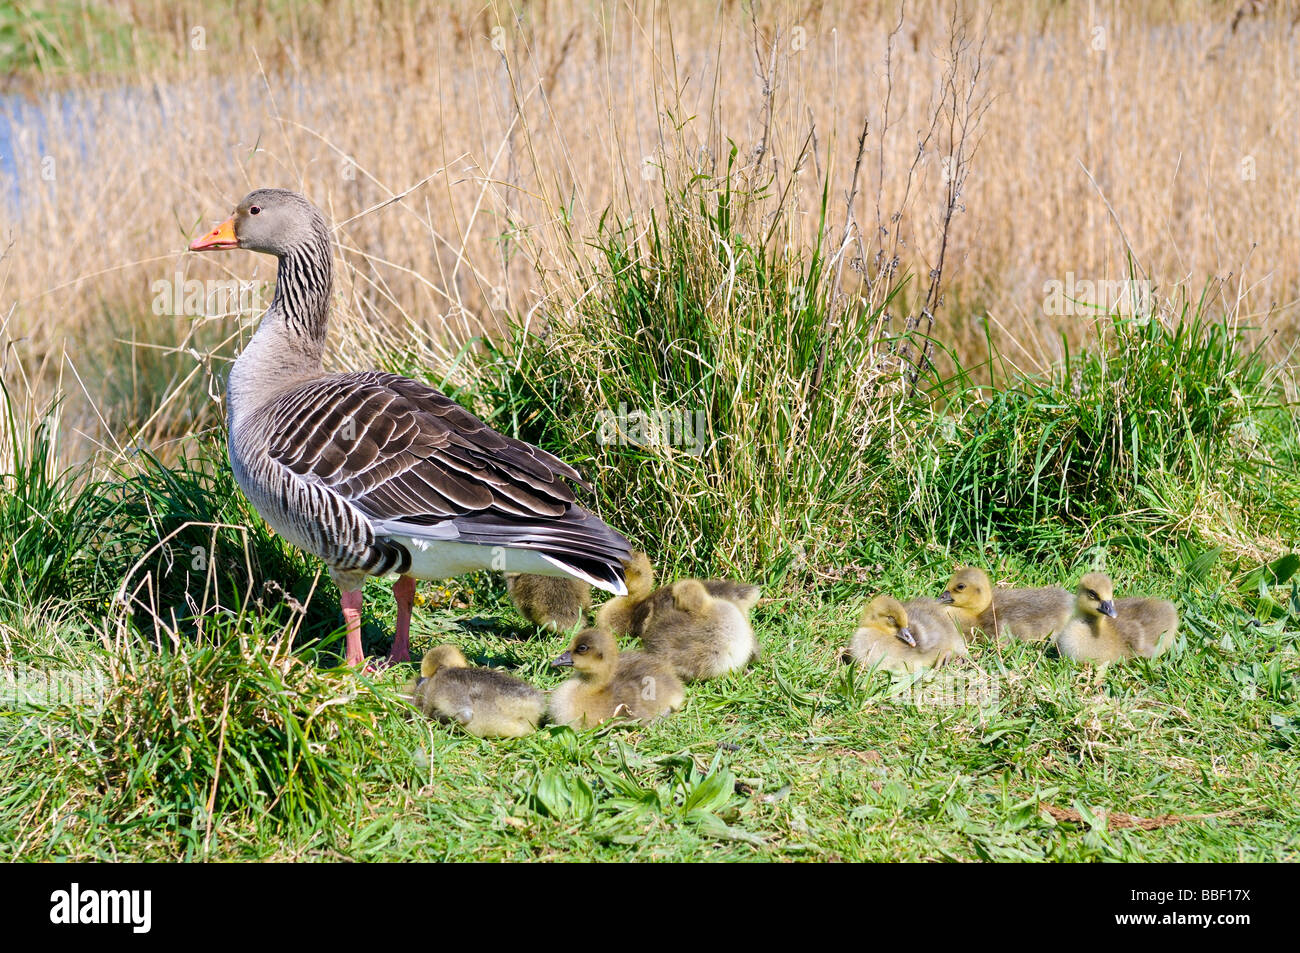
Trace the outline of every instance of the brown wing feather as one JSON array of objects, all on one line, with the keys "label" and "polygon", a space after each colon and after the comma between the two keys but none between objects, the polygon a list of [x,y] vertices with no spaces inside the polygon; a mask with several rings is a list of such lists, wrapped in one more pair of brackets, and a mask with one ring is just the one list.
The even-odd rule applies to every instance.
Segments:
[{"label": "brown wing feather", "polygon": [[563,516],[576,499],[566,481],[583,482],[572,467],[542,450],[498,433],[434,388],[392,374],[365,372],[320,378],[285,393],[264,409],[271,437],[269,455],[301,477],[325,485],[372,518],[427,523],[463,516],[491,513],[544,520]]}]

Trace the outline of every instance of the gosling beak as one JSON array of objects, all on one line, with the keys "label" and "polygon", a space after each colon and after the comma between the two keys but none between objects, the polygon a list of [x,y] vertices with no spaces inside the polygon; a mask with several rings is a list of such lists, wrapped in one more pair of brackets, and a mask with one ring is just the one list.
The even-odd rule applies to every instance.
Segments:
[{"label": "gosling beak", "polygon": [[947,589],[938,598],[938,602],[943,605],[948,605],[953,604],[954,600],[951,594]]},{"label": "gosling beak", "polygon": [[239,248],[239,243],[234,230],[234,218],[232,217],[216,227],[205,236],[192,242],[189,246],[189,251],[200,251]]},{"label": "gosling beak", "polygon": [[415,683],[415,688],[419,688],[422,684],[428,680],[425,676],[418,676]]},{"label": "gosling beak", "polygon": [[897,638],[910,646],[915,647],[916,645],[916,641],[909,627],[902,627],[897,633]]},{"label": "gosling beak", "polygon": [[573,658],[571,652],[567,651],[551,662],[551,667],[573,667]]},{"label": "gosling beak", "polygon": [[1114,604],[1112,600],[1101,601],[1099,607],[1100,611],[1105,615],[1112,618],[1117,618],[1117,613]]}]

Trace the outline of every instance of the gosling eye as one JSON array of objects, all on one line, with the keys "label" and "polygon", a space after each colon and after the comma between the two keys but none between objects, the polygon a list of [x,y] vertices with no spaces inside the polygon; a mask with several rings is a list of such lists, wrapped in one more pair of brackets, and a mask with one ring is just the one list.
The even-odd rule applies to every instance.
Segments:
[{"label": "gosling eye", "polygon": [[958,584],[956,587],[957,591],[962,591],[966,588],[965,584]]},{"label": "gosling eye", "polygon": [[1090,589],[1087,594],[1090,599],[1100,601],[1098,596],[1096,592]]}]

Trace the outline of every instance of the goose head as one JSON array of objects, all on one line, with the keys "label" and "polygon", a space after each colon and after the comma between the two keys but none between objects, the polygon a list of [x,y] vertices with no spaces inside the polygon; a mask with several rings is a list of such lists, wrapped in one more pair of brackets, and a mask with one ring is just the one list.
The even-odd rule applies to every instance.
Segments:
[{"label": "goose head", "polygon": [[321,213],[303,196],[289,189],[257,189],[242,199],[229,219],[189,245],[191,251],[243,249],[274,255],[280,258],[288,256],[304,245],[328,241],[329,232]]},{"label": "goose head", "polygon": [[1094,617],[1104,615],[1114,619],[1117,615],[1114,603],[1113,583],[1105,573],[1086,573],[1081,579],[1077,590],[1076,605],[1082,615]]},{"label": "goose head", "polygon": [[916,647],[916,639],[908,625],[907,613],[901,603],[891,596],[881,595],[871,600],[863,610],[860,620],[861,626],[889,633],[899,640],[912,647]]},{"label": "goose head", "polygon": [[552,667],[571,667],[582,679],[600,682],[606,681],[616,669],[619,655],[617,643],[611,634],[602,629],[592,627],[577,633],[568,650],[551,662]]},{"label": "goose head", "polygon": [[944,605],[949,605],[978,615],[990,606],[992,599],[992,588],[988,575],[979,569],[970,567],[960,569],[954,573],[938,601]]}]

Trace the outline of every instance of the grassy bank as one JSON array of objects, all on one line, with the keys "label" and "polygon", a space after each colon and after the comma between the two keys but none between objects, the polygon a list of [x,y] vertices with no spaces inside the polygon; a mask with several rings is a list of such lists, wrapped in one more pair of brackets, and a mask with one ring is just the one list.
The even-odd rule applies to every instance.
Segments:
[{"label": "grassy bank", "polygon": [[[1176,307],[1146,323],[1102,322],[1096,345],[1040,377],[1008,379],[992,390],[961,375],[907,392],[887,372],[865,389],[859,375],[829,367],[815,400],[803,403],[773,376],[777,364],[802,381],[816,364],[797,365],[804,340],[762,316],[736,335],[696,335],[686,317],[669,331],[628,310],[601,332],[580,313],[527,348],[502,342],[461,367],[466,405],[497,408],[497,422],[578,460],[597,480],[599,509],[675,572],[728,572],[762,582],[769,600],[755,612],[765,659],[743,675],[693,687],[683,713],[650,727],[548,728],[517,742],[488,743],[415,717],[399,697],[407,671],[362,679],[337,668],[337,600],[315,566],[272,537],[233,486],[217,439],[200,440],[176,467],[138,456],[104,479],[49,469],[51,432],[39,430],[7,486],[0,632],[25,697],[5,704],[0,763],[0,850],[6,858],[559,859],[1295,859],[1294,786],[1300,730],[1300,623],[1297,419],[1277,376],[1222,315]],[[1017,583],[1070,583],[1083,570],[1104,565],[1125,589],[1175,598],[1184,626],[1169,656],[1092,673],[1038,646],[975,646],[972,661],[917,682],[857,672],[837,660],[869,591],[938,592],[956,562],[976,562]],[[495,576],[423,585],[414,648],[453,640],[470,656],[550,688],[562,638],[535,633],[514,614]],[[687,402],[708,398],[709,450],[598,441],[594,420],[602,401],[639,406],[676,395]],[[607,317],[637,280],[612,244],[591,310]],[[382,651],[394,614],[385,587],[370,586],[367,647]],[[867,315],[843,324],[845,354],[892,348]],[[686,249],[664,247],[639,267],[676,269]],[[753,271],[736,270],[737,293],[771,277],[753,257]],[[680,283],[652,281],[681,295],[682,313],[699,300]],[[868,414],[846,434],[832,433],[851,411]]]}]

